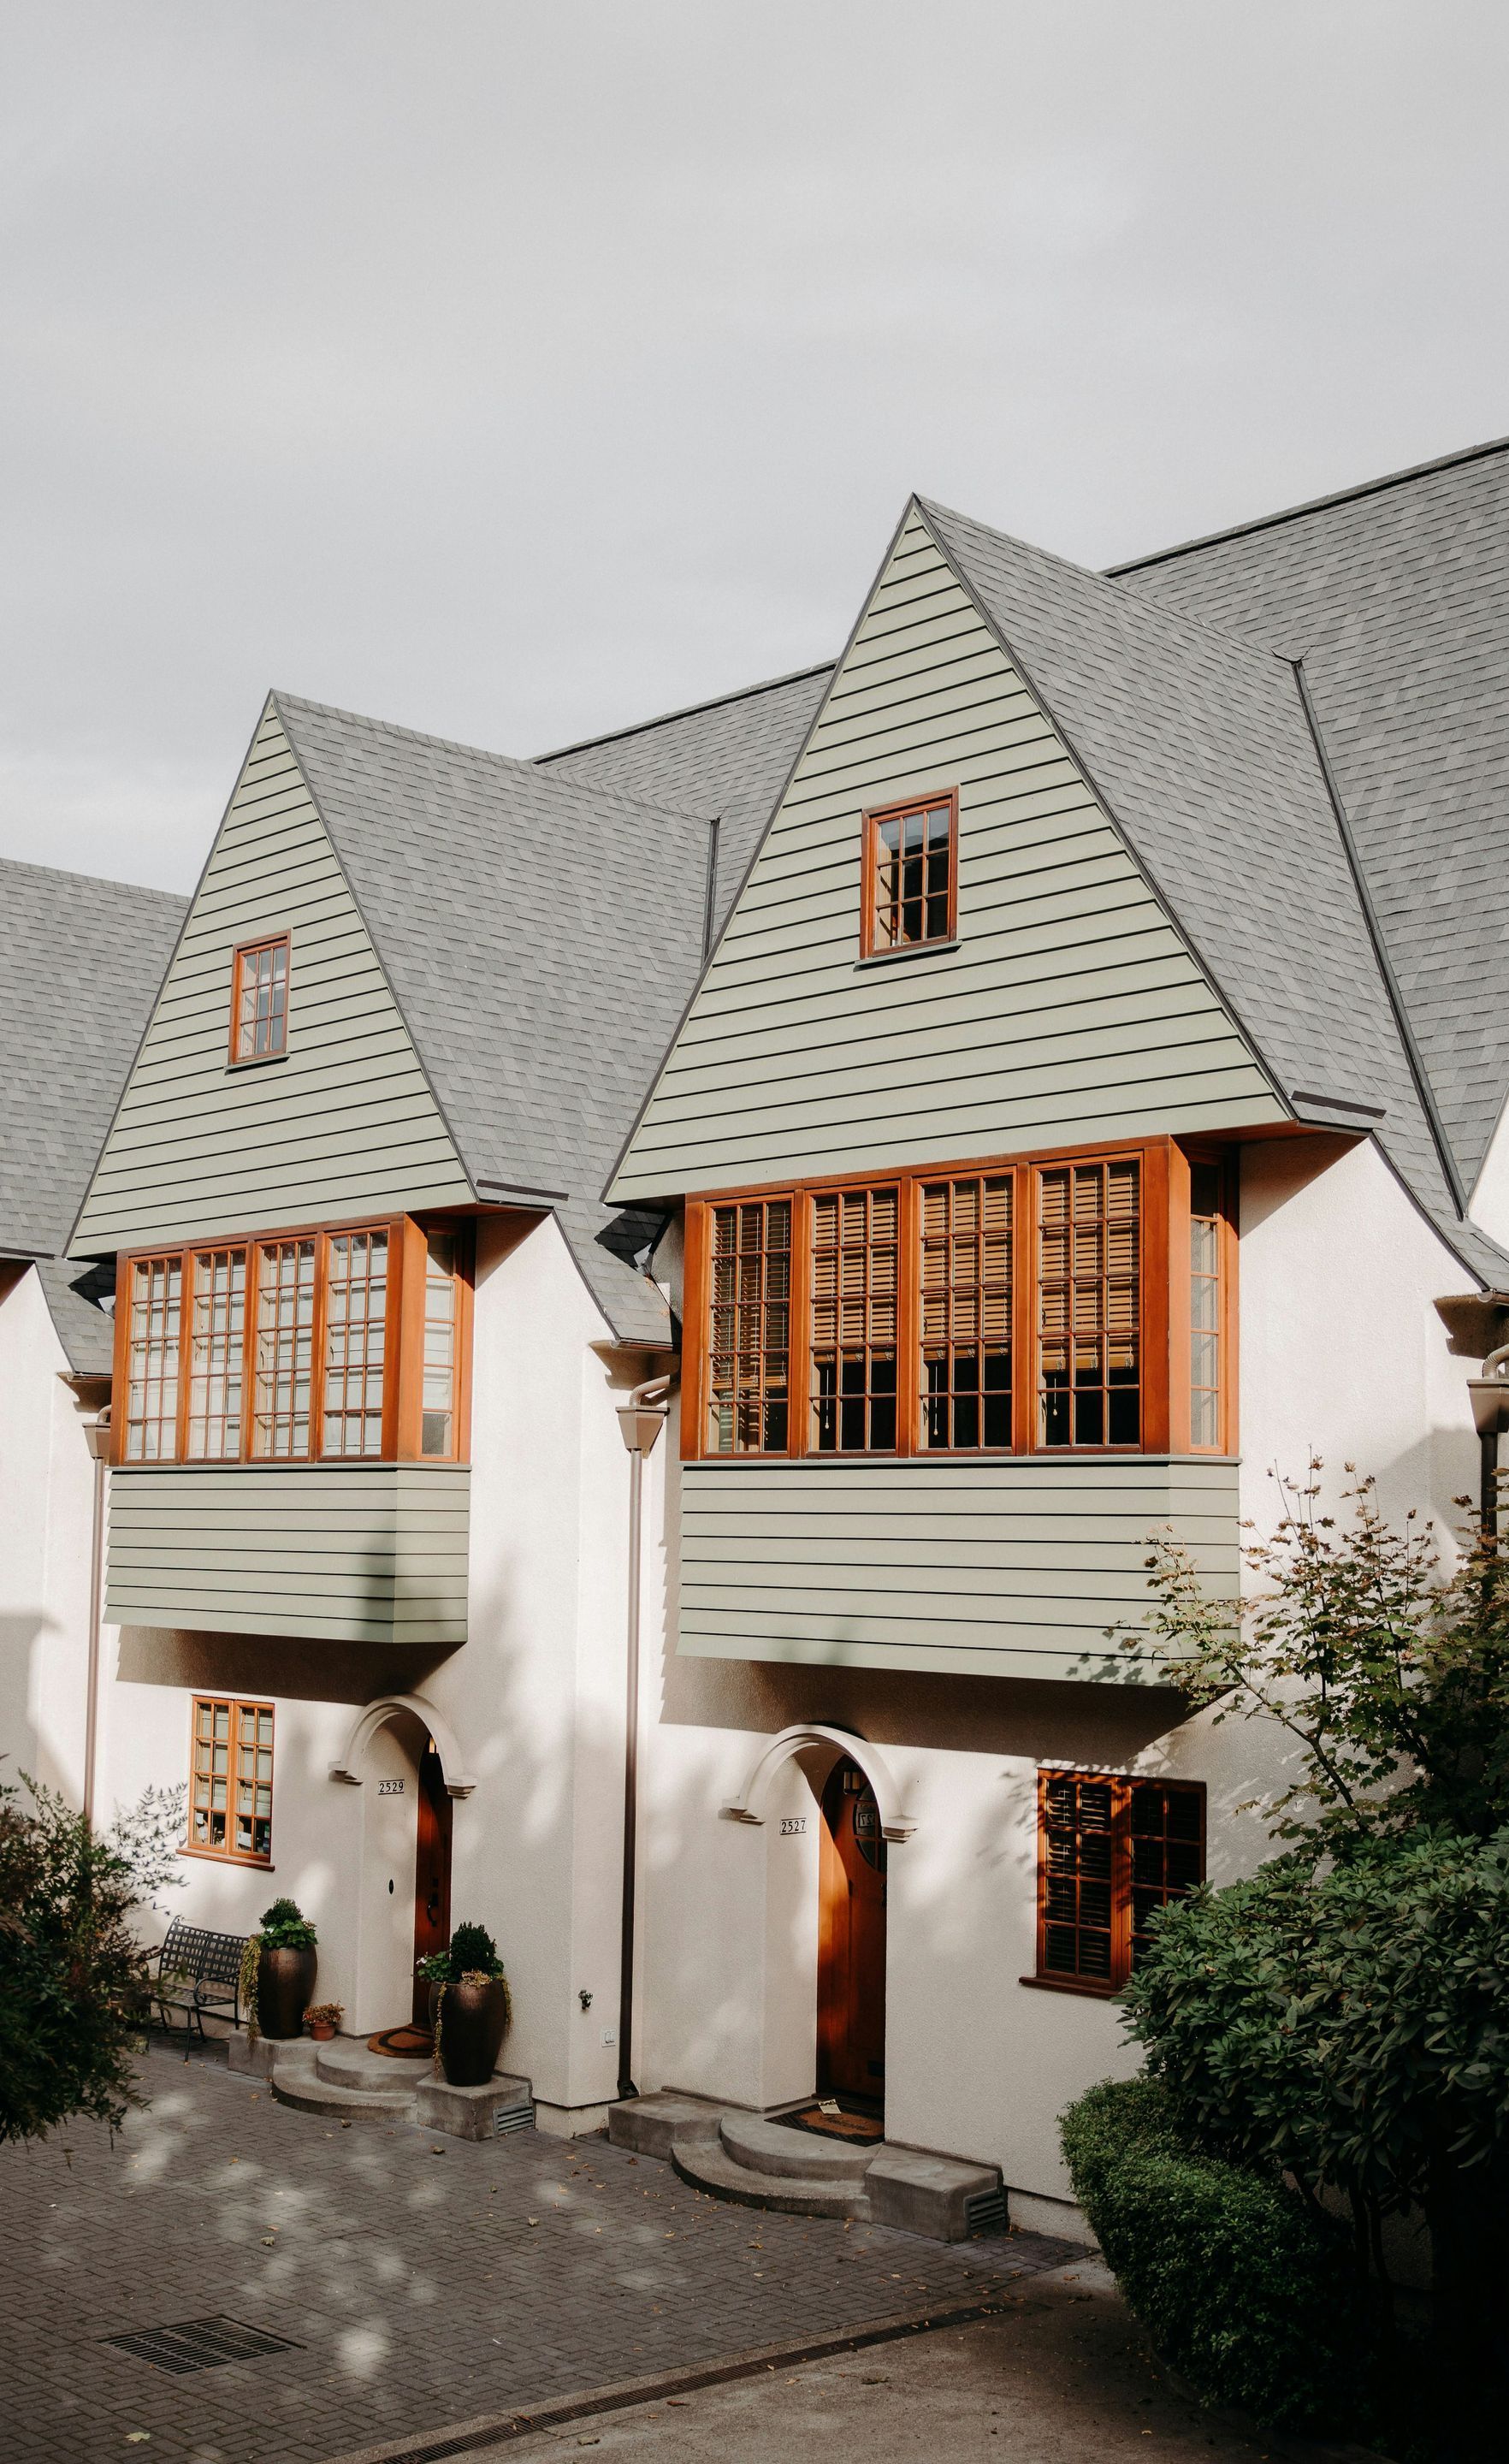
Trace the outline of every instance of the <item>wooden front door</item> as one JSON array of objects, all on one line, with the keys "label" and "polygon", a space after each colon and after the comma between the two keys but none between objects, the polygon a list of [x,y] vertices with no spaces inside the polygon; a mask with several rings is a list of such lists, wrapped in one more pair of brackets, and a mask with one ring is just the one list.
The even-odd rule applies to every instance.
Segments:
[{"label": "wooden front door", "polygon": [[[442,1763],[432,1740],[428,1740],[420,1765],[418,1787],[414,1929],[414,1962],[448,1947],[450,1928],[449,1911],[452,1801],[446,1789]],[[428,2026],[428,1984],[415,1976],[412,2014],[416,2026]]]},{"label": "wooden front door", "polygon": [[886,1846],[873,1790],[857,1766],[845,1759],[835,1768],[824,1787],[820,1842],[820,1915],[818,2037],[820,2092],[879,2102],[884,2095],[886,1980]]}]

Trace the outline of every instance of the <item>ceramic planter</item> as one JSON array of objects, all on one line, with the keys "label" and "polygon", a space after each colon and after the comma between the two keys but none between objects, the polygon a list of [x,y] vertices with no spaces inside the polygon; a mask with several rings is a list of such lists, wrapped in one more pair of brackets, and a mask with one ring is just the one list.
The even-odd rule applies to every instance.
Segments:
[{"label": "ceramic planter", "polygon": [[309,2030],[310,2035],[315,2041],[325,2042],[332,2041],[337,2034],[335,2026],[328,2022],[310,2023]]},{"label": "ceramic planter", "polygon": [[[444,1989],[444,2001],[440,2008],[440,2063],[448,2083],[459,2087],[484,2086],[491,2079],[496,2066],[508,2019],[508,1995],[505,1981],[501,1977],[479,1984],[448,1983]],[[442,1989],[433,1983],[430,1988],[430,2019],[432,2034]]]},{"label": "ceramic planter", "polygon": [[278,2040],[298,2037],[303,2032],[303,2012],[314,1997],[317,1957],[316,1949],[264,1946],[260,1955],[257,1989],[258,2032],[267,2038]]}]

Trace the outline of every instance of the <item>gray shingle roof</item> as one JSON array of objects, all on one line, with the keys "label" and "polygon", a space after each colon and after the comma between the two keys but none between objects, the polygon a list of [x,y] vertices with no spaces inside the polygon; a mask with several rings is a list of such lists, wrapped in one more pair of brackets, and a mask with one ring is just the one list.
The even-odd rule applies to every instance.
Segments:
[{"label": "gray shingle roof", "polygon": [[721,923],[750,864],[833,672],[831,664],[775,679],[716,701],[676,713],[610,736],[538,757],[554,775],[602,784],[650,803],[664,799],[689,812],[720,816],[715,922]]},{"label": "gray shingle roof", "polygon": [[111,1352],[111,1321],[71,1288],[80,1269],[59,1263],[71,1224],[108,1127],[188,905],[183,898],[125,884],[9,861],[0,866],[0,1254],[43,1256],[38,1270],[65,1353],[76,1371],[108,1370]]},{"label": "gray shingle roof", "polygon": [[599,1194],[642,1092],[672,1031],[701,957],[707,824],[663,801],[637,803],[606,786],[277,693],[273,700],[347,874],[472,1183],[566,1193],[559,1218],[580,1269],[623,1341],[665,1342],[669,1321],[658,1290],[632,1264]]},{"label": "gray shingle roof", "polygon": [[1318,1094],[1384,1107],[1377,1138],[1409,1189],[1463,1261],[1493,1280],[1504,1276],[1509,1261],[1459,1216],[1381,971],[1290,660],[1253,639],[1226,634],[1124,583],[1082,569],[937,506],[923,506],[935,534],[1076,752],[1142,866],[1283,1095],[1302,1118],[1328,1115],[1304,1098]]},{"label": "gray shingle roof", "polygon": [[1232,633],[1263,636],[1302,656],[1327,746],[1359,845],[1389,950],[1466,1184],[1475,1182],[1509,1089],[1509,442],[1499,442],[1116,570],[1123,586]]}]

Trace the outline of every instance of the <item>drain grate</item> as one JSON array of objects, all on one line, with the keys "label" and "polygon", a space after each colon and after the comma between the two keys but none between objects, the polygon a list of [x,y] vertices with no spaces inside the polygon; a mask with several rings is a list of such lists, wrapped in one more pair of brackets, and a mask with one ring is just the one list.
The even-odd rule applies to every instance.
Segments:
[{"label": "drain grate", "polygon": [[966,2232],[969,2236],[989,2235],[1004,2235],[1009,2230],[1006,2191],[1003,2188],[975,2193],[965,2200]]},{"label": "drain grate", "polygon": [[222,2316],[217,2316],[100,2340],[174,2374],[184,2374],[298,2348],[294,2341],[267,2333]]}]

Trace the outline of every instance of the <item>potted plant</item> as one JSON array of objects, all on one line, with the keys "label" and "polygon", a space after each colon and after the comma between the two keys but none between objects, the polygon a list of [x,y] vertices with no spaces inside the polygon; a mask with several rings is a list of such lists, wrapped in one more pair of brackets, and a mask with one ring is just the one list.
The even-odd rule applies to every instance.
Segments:
[{"label": "potted plant", "polygon": [[279,1898],[262,1915],[259,1932],[250,1938],[243,1969],[255,1978],[254,2009],[249,2015],[249,2032],[278,2040],[297,2037],[301,2034],[302,2014],[312,2001],[317,1974],[317,1931],[291,1899]]},{"label": "potted plant", "polygon": [[303,2017],[312,2038],[317,2041],[330,2041],[338,2034],[343,2014],[343,2006],[337,2002],[313,2004],[304,2011]]},{"label": "potted plant", "polygon": [[463,2087],[485,2086],[492,2076],[512,2013],[511,1997],[502,1964],[492,1937],[482,1926],[464,1923],[453,1930],[448,1949],[420,1961],[417,1972],[429,1982],[429,2011],[436,2060],[448,2084]]}]

